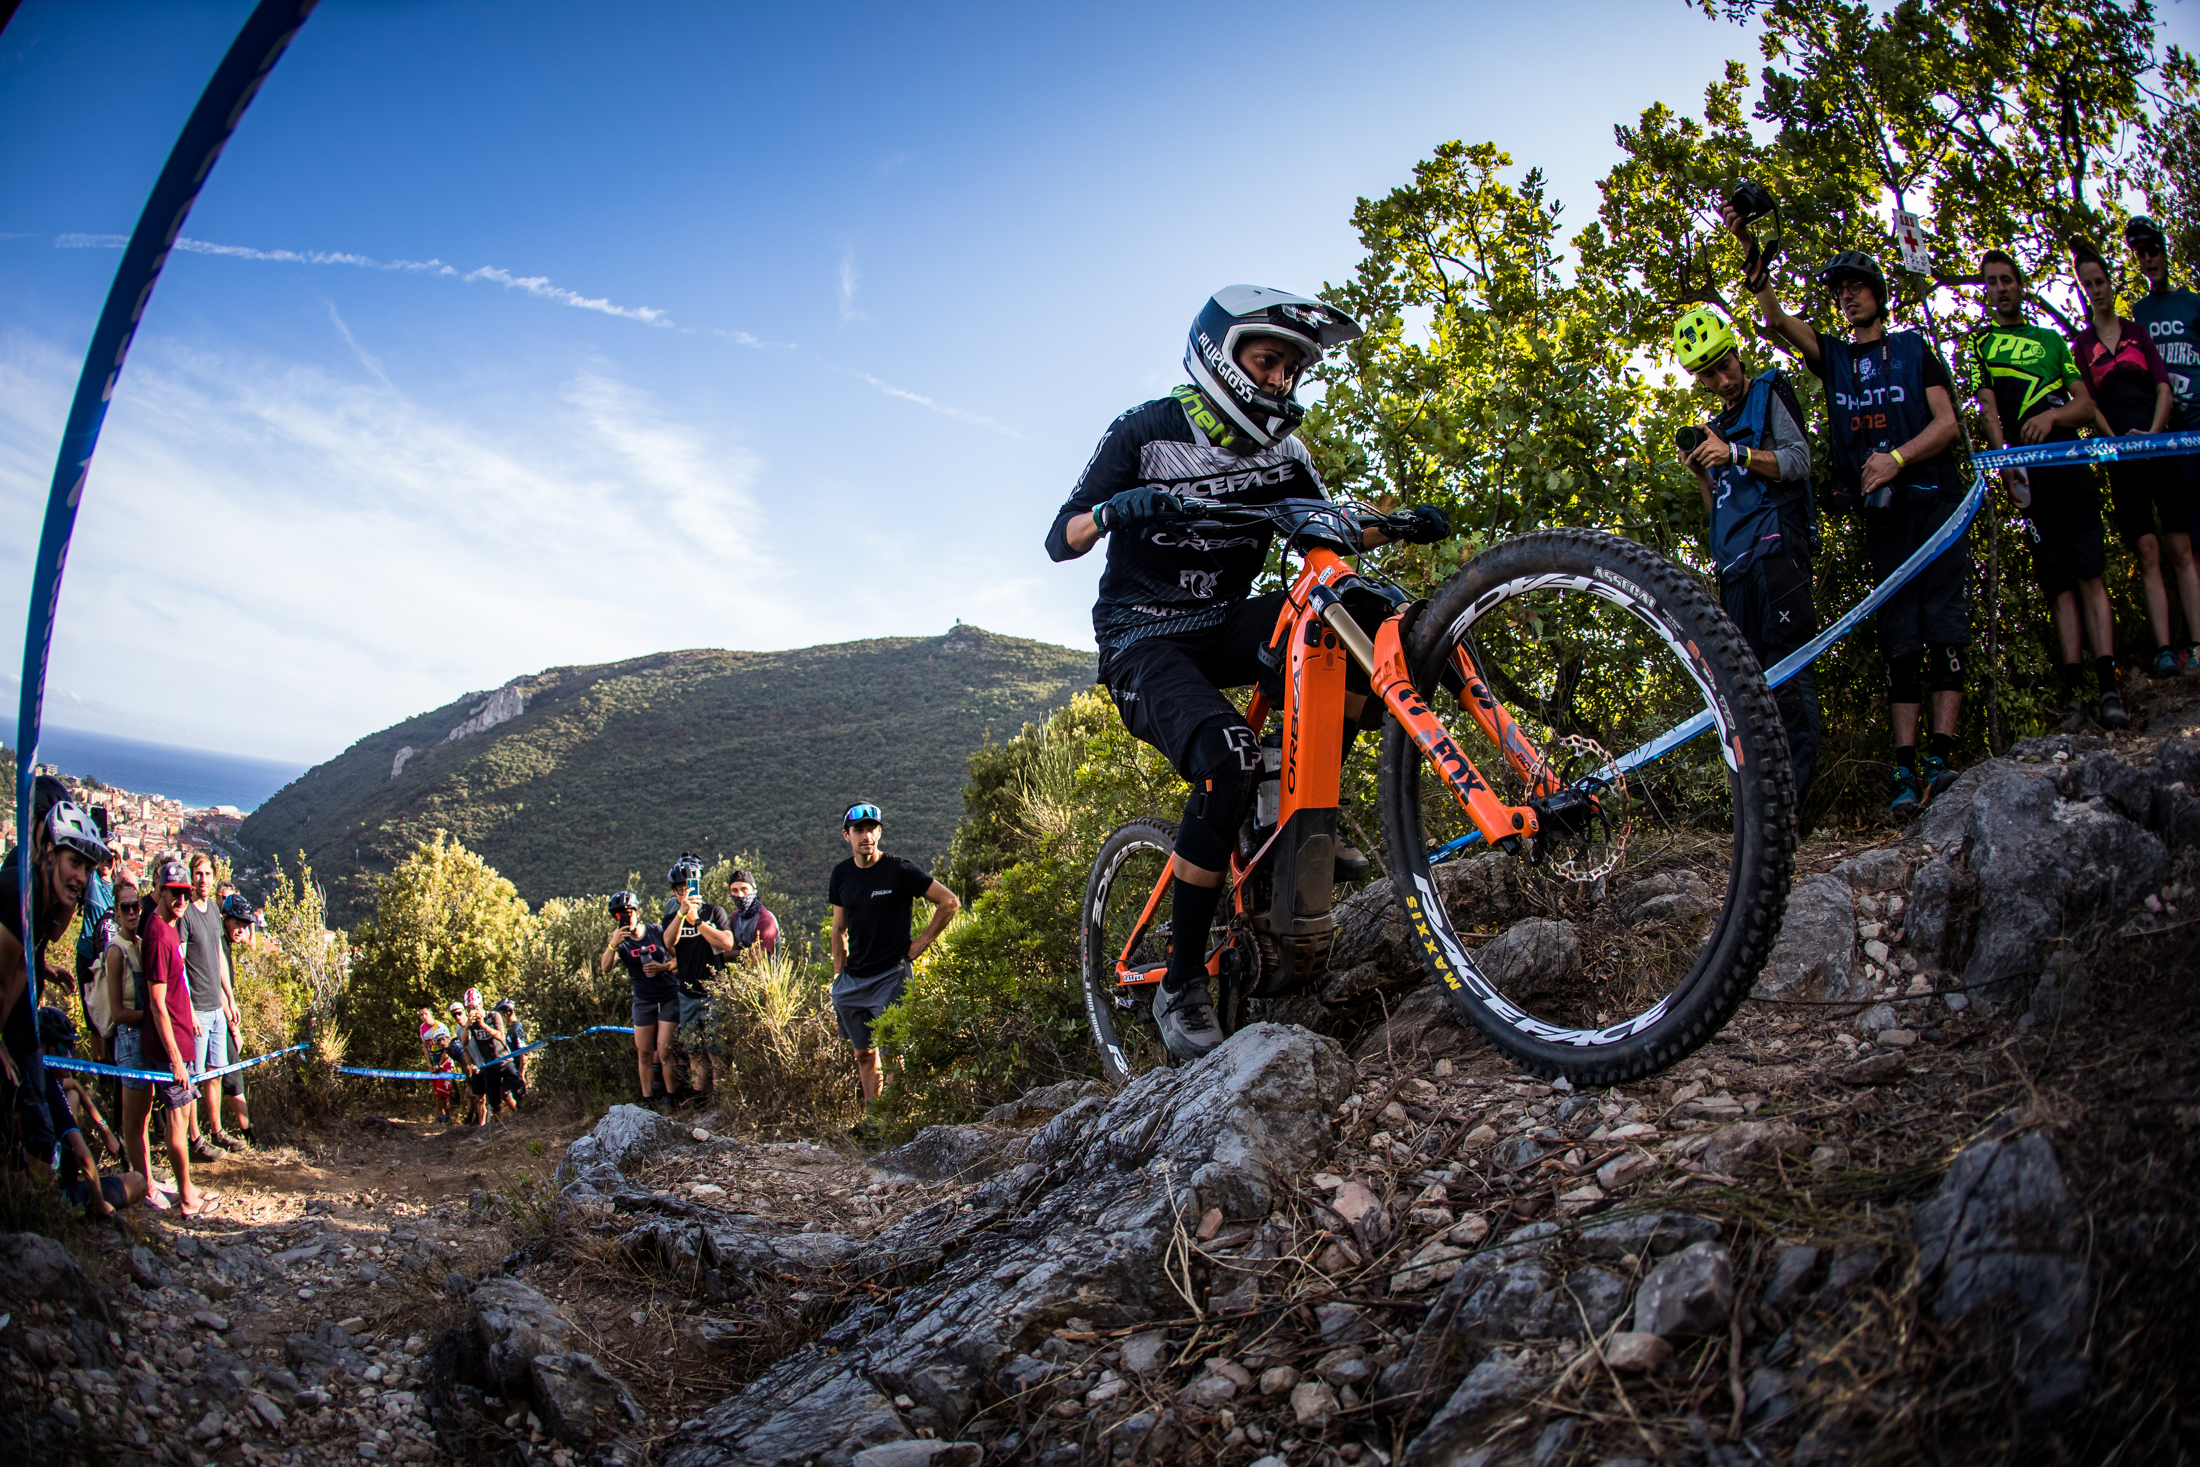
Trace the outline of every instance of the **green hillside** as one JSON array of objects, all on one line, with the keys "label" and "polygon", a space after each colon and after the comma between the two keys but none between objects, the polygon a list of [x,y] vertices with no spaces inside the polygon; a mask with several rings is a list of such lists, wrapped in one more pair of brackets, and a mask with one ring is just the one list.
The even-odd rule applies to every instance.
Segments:
[{"label": "green hillside", "polygon": [[[246,819],[239,840],[252,851],[291,863],[302,849],[327,887],[333,921],[349,926],[372,912],[373,880],[439,828],[487,858],[529,900],[614,889],[638,870],[652,898],[670,861],[685,848],[710,856],[748,851],[764,857],[780,889],[821,898],[827,873],[844,854],[836,817],[849,801],[868,797],[885,807],[888,849],[922,861],[944,853],[960,815],[967,757],[988,738],[1006,739],[1092,682],[1093,654],[958,626],[942,637],[881,639],[777,652],[686,650],[600,666],[554,668],[415,717],[365,738],[287,786]],[[401,749],[415,751],[392,773]]]}]

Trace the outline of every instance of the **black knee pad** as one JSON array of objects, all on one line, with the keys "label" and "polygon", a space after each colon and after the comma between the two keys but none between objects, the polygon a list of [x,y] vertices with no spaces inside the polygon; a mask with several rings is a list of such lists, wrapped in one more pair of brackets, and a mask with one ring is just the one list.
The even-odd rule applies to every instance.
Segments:
[{"label": "black knee pad", "polygon": [[1918,704],[1921,700],[1924,653],[1913,652],[1890,660],[1887,665],[1890,702],[1894,704]]},{"label": "black knee pad", "polygon": [[1176,837],[1175,852],[1193,865],[1205,870],[1225,870],[1240,822],[1257,782],[1260,756],[1255,734],[1240,718],[1215,718],[1200,727],[1192,739],[1186,776],[1192,787]]},{"label": "black knee pad", "polygon": [[1925,677],[1927,689],[1934,692],[1960,691],[1963,686],[1963,647],[1952,644],[1928,644],[1925,654]]}]

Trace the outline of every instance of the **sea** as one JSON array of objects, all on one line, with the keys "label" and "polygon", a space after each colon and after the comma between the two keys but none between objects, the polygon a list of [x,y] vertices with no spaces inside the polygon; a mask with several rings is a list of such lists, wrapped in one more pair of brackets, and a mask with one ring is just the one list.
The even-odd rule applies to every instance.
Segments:
[{"label": "sea", "polygon": [[[50,727],[43,729],[38,759],[75,778],[93,778],[136,794],[161,794],[192,808],[228,804],[248,813],[308,768],[304,764],[181,747],[81,730]],[[15,718],[0,715],[0,742],[17,749]]]}]

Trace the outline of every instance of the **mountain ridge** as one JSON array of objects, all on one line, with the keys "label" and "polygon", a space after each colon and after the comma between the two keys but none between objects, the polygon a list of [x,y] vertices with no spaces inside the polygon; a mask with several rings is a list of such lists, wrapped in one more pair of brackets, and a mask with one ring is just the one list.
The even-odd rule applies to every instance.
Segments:
[{"label": "mountain ridge", "polygon": [[618,888],[639,871],[644,898],[656,896],[662,872],[681,851],[762,856],[779,889],[822,911],[824,879],[845,851],[838,837],[837,812],[860,798],[885,807],[888,849],[922,861],[944,854],[958,818],[969,753],[1052,711],[1093,680],[1094,654],[958,624],[942,636],[869,639],[772,652],[689,648],[602,664],[554,666],[460,698],[367,735],[279,790],[245,820],[238,841],[254,853],[292,863],[301,850],[327,888],[332,920],[347,926],[372,913],[374,880],[441,828],[507,875],[529,902]]}]

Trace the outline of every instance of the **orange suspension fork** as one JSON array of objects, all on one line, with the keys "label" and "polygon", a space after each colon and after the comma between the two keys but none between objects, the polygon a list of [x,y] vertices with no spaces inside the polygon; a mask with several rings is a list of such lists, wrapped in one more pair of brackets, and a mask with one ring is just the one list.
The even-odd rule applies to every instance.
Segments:
[{"label": "orange suspension fork", "polygon": [[1344,609],[1341,600],[1323,586],[1313,592],[1318,612],[1349,651],[1369,668],[1373,688],[1439,774],[1486,841],[1492,845],[1514,836],[1533,836],[1539,828],[1532,809],[1504,805],[1418,693],[1411,680],[1398,636],[1400,623],[1395,615],[1383,621],[1372,644]]},{"label": "orange suspension fork", "polygon": [[1561,788],[1560,781],[1502,704],[1488,689],[1464,646],[1453,648],[1453,665],[1463,679],[1463,702],[1479,726],[1538,797],[1554,794]]}]

